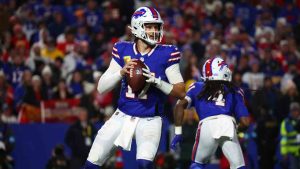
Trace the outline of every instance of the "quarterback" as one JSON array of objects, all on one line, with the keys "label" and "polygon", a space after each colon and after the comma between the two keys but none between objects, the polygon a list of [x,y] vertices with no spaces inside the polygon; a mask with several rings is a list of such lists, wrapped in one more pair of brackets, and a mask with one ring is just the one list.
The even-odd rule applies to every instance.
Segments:
[{"label": "quarterback", "polygon": [[[139,169],[151,169],[154,167],[152,162],[157,152],[160,140],[162,125],[162,119],[164,103],[168,95],[172,96],[179,99],[183,99],[185,95],[183,79],[179,70],[179,63],[181,55],[177,48],[172,45],[165,45],[159,44],[163,36],[163,21],[157,10],[151,7],[141,7],[136,10],[132,16],[130,29],[135,38],[134,42],[117,42],[114,46],[112,52],[112,59],[108,68],[99,80],[97,89],[101,94],[111,90],[121,81],[121,90],[118,102],[118,108],[112,116],[99,131],[94,141],[87,160],[83,169],[99,169],[105,162],[116,148],[120,147],[130,152],[132,139],[136,138],[137,150],[136,158]],[[129,71],[135,64],[134,60],[141,60],[148,68],[143,70],[143,74],[147,79],[146,81],[148,85],[139,93],[134,93],[124,78]]]}]

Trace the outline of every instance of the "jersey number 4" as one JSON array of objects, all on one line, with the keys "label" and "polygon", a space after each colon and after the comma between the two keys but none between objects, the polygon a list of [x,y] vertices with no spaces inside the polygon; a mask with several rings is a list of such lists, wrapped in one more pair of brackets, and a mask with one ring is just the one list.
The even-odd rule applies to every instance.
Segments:
[{"label": "jersey number 4", "polygon": [[215,97],[211,100],[215,101],[215,105],[220,106],[225,106],[225,99],[223,98],[223,94],[220,93],[218,96],[219,97]]}]

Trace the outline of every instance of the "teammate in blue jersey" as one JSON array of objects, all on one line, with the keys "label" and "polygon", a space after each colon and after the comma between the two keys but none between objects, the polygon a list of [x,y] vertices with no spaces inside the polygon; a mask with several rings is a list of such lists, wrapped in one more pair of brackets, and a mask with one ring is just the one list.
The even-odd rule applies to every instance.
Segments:
[{"label": "teammate in blue jersey", "polygon": [[[121,147],[126,150],[130,150],[133,137],[135,137],[137,146],[137,151],[136,158],[139,169],[151,169],[154,167],[152,162],[157,152],[160,140],[162,125],[162,118],[164,103],[168,94],[182,100],[185,95],[183,79],[179,69],[180,53],[176,47],[172,45],[164,45],[158,44],[161,42],[163,34],[163,22],[157,10],[151,7],[141,7],[134,12],[131,21],[131,31],[136,38],[134,42],[119,42],[114,45],[112,52],[112,59],[109,67],[99,80],[97,89],[101,94],[111,90],[121,81],[121,90],[118,104],[118,108],[112,116],[99,131],[95,139],[84,167],[84,169],[99,169],[110,156],[117,147]],[[134,65],[137,58],[142,61],[149,67],[143,70],[143,74],[147,79],[147,86],[139,93],[134,93],[126,82],[125,76]]]},{"label": "teammate in blue jersey", "polygon": [[220,146],[224,154],[230,162],[230,169],[245,169],[245,165],[241,148],[238,141],[236,129],[237,126],[236,119],[239,120],[239,127],[243,128],[249,126],[249,115],[243,100],[243,91],[235,87],[231,82],[231,78],[232,74],[225,61],[217,56],[206,61],[203,67],[204,82],[196,82],[190,86],[185,98],[177,102],[174,112],[175,120],[175,136],[172,141],[171,146],[172,150],[176,148],[176,144],[182,140],[181,133],[181,128],[184,109],[192,107],[195,108],[200,120],[192,153],[192,163],[189,169],[203,169],[210,158],[215,152],[218,146]]}]

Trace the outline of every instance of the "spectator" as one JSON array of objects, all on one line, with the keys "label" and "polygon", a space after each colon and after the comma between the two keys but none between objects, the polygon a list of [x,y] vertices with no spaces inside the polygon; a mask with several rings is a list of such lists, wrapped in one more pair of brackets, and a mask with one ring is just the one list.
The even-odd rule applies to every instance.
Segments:
[{"label": "spectator", "polygon": [[22,76],[24,72],[27,68],[24,64],[24,56],[19,55],[21,54],[13,50],[12,52],[11,50],[11,56],[12,62],[8,62],[4,65],[3,70],[8,81],[12,86],[14,89],[20,84],[22,80]]},{"label": "spectator", "polygon": [[38,75],[34,75],[32,78],[32,85],[27,87],[26,91],[24,96],[23,103],[26,103],[30,105],[40,107],[40,105],[41,101],[46,100],[47,100],[48,97],[46,91],[42,90],[42,83],[41,79]]},{"label": "spectator", "polygon": [[197,57],[198,59],[198,61],[203,60],[205,51],[205,46],[200,42],[201,36],[201,35],[200,31],[194,30],[193,29],[193,34],[192,38],[191,47],[194,53]]},{"label": "spectator", "polygon": [[[94,31],[94,36],[93,36],[91,41],[90,44],[90,55],[93,59],[94,60],[100,56],[101,54],[105,52],[107,46],[105,42],[106,42],[105,37],[105,33],[103,29],[104,28],[98,28],[98,29]],[[131,30],[129,30],[130,32],[131,35]]]},{"label": "spectator", "polygon": [[282,162],[283,168],[295,169],[299,169],[300,167],[300,146],[297,140],[297,138],[300,133],[300,107],[299,103],[295,102],[294,102],[290,104],[290,111],[289,116],[282,121],[281,126],[280,132],[281,136],[280,145],[280,151],[282,156]]},{"label": "spectator", "polygon": [[66,72],[63,68],[64,59],[63,61],[63,59],[58,57],[59,58],[56,58],[53,64],[50,64],[50,66],[53,72],[53,79],[67,78],[65,77],[67,77],[67,73]]},{"label": "spectator", "polygon": [[[249,59],[247,58],[249,58],[248,55],[244,55],[240,57],[237,65],[235,65],[236,63],[234,62],[230,64],[235,67],[235,71],[241,72],[242,77],[246,72],[250,72],[250,68],[248,64]],[[243,83],[247,84],[244,82],[243,82]],[[235,60],[234,58],[233,60]]]},{"label": "spectator", "polygon": [[111,11],[108,10],[104,12],[103,17],[103,21],[102,26],[103,24],[103,28],[105,31],[105,35],[108,41],[109,40],[113,38],[116,38],[122,35],[123,31],[121,28],[122,27],[123,27],[122,23],[117,20],[113,19],[112,16]]},{"label": "spectator", "polygon": [[47,38],[46,46],[43,50],[42,48],[41,54],[43,58],[48,59],[53,62],[55,59],[59,57],[62,58],[64,57],[64,54],[57,48],[56,47],[56,43],[54,39],[53,38],[49,38],[48,40]]},{"label": "spectator", "polygon": [[26,60],[26,64],[30,69],[30,70],[36,74],[38,74],[43,71],[42,70],[45,64],[49,62],[49,60],[41,55],[41,48],[37,43],[32,46],[29,58]]},{"label": "spectator", "polygon": [[14,147],[15,142],[15,138],[10,127],[6,124],[4,123],[0,120],[0,158],[0,168],[7,169],[13,169],[14,167],[14,161],[12,157],[9,155],[11,154]]},{"label": "spectator", "polygon": [[25,70],[23,75],[22,77],[22,81],[16,88],[14,92],[14,107],[16,111],[17,109],[17,112],[20,107],[25,95],[27,88],[29,88],[30,87],[32,83],[31,84],[32,78],[32,74],[30,70],[28,69],[26,70]]},{"label": "spectator", "polygon": [[79,108],[78,112],[78,116],[79,120],[70,126],[65,136],[65,140],[66,144],[70,147],[72,152],[71,159],[71,165],[70,169],[80,169],[80,167],[82,167],[85,162],[92,144],[94,138],[97,131],[96,130],[93,125],[89,122],[88,121],[88,113],[86,109],[84,108]]},{"label": "spectator", "polygon": [[47,42],[51,36],[50,37],[49,32],[46,26],[47,26],[45,22],[45,21],[42,20],[38,22],[38,31],[33,34],[31,38],[32,44],[33,42],[33,46],[37,46],[36,45],[40,47],[43,51],[46,46]]},{"label": "spectator", "polygon": [[95,28],[97,25],[102,24],[103,20],[102,11],[98,9],[101,9],[99,8],[98,7],[98,2],[95,0],[88,0],[86,6],[86,8],[84,12],[85,19],[88,26],[91,30]]},{"label": "spectator", "polygon": [[114,96],[113,95],[113,91],[108,92],[103,94],[100,94],[97,90],[97,88],[98,82],[101,76],[100,72],[95,72],[94,75],[94,87],[93,91],[89,94],[85,94],[81,99],[81,105],[87,109],[89,113],[89,118],[94,121],[105,121],[110,118],[114,111],[113,106],[113,100]]},{"label": "spectator", "polygon": [[17,119],[15,115],[14,116],[12,107],[8,106],[7,104],[3,104],[1,110],[1,121],[8,124],[13,123],[17,123]]},{"label": "spectator", "polygon": [[282,75],[283,72],[281,68],[279,63],[274,59],[272,52],[270,48],[266,48],[268,49],[263,50],[261,56],[262,58],[261,63],[262,71],[265,75],[272,76],[278,76]]},{"label": "spectator", "polygon": [[242,82],[242,74],[240,72],[236,71],[235,71],[232,78],[233,83],[237,86],[235,87],[238,87],[242,89],[244,93],[244,98],[247,106],[248,106],[252,95],[251,94],[250,89],[249,91],[249,87],[246,83]]},{"label": "spectator", "polygon": [[292,102],[296,102],[300,103],[300,97],[299,92],[296,87],[295,83],[291,80],[288,80],[284,85],[282,89],[282,94],[283,94],[280,99],[279,105],[278,106],[278,110],[280,114],[278,116],[281,122],[285,117],[287,117],[289,113],[289,107]]},{"label": "spectator", "polygon": [[51,37],[53,37],[55,39],[61,34],[62,34],[67,26],[67,23],[64,21],[64,17],[62,12],[60,8],[58,6],[57,9],[56,8],[53,14],[53,21],[48,25],[48,29],[50,33]]},{"label": "spectator", "polygon": [[83,82],[84,83],[81,72],[77,70],[75,72],[74,70],[71,81],[69,85],[72,93],[76,98],[80,98],[84,93],[84,86]]},{"label": "spectator", "polygon": [[13,101],[14,97],[13,93],[13,89],[10,85],[6,80],[4,72],[0,70],[0,106],[2,106],[6,105],[7,107],[11,109],[13,105]]},{"label": "spectator", "polygon": [[74,3],[74,0],[65,0],[64,3],[64,5],[62,7],[62,12],[67,21],[67,24],[71,24],[75,22],[76,20],[74,15],[73,15],[76,9],[77,7],[78,9],[78,5]]},{"label": "spectator", "polygon": [[74,50],[70,52],[66,55],[64,59],[63,68],[66,74],[71,75],[76,69],[84,66],[85,65],[85,61],[82,54],[82,48],[80,44],[76,44]]},{"label": "spectator", "polygon": [[45,65],[41,73],[42,77],[42,90],[44,90],[47,94],[47,100],[53,98],[53,89],[56,83],[57,83],[52,77],[52,71],[50,67],[51,66]]},{"label": "spectator", "polygon": [[294,64],[290,64],[289,67],[288,71],[286,72],[285,73],[281,79],[280,85],[281,87],[281,91],[284,93],[286,93],[285,88],[287,84],[289,81],[293,80],[293,79],[297,74],[297,65]]},{"label": "spectator", "polygon": [[259,165],[260,163],[260,168],[273,168],[275,163],[274,159],[275,155],[277,142],[276,139],[278,136],[279,123],[278,119],[276,106],[280,104],[279,102],[279,93],[276,88],[274,88],[270,77],[266,77],[264,80],[264,87],[260,90],[255,93],[252,99],[252,108],[254,117],[257,122],[257,136],[258,152],[260,157]]},{"label": "spectator", "polygon": [[52,151],[52,155],[50,159],[48,160],[47,164],[46,169],[70,169],[70,161],[66,156],[65,154],[63,145],[56,145],[54,149]]},{"label": "spectator", "polygon": [[90,39],[90,35],[89,37],[88,32],[86,25],[84,24],[80,24],[82,25],[78,25],[77,28],[76,36],[76,40],[80,42],[81,41],[88,41],[89,43]]},{"label": "spectator", "polygon": [[61,34],[57,39],[57,49],[63,52],[63,54],[68,54],[68,53],[73,51],[75,47],[76,43],[75,34],[75,30],[76,29],[68,27],[70,28],[66,28],[65,32],[63,33],[65,34]]},{"label": "spectator", "polygon": [[260,70],[260,64],[258,60],[254,59],[255,60],[250,61],[251,71],[249,71],[243,74],[242,79],[242,81],[248,85],[250,89],[254,90],[261,89],[259,88],[263,87],[264,73],[263,74]]},{"label": "spectator", "polygon": [[58,85],[55,87],[53,95],[53,99],[60,100],[68,99],[73,98],[73,96],[69,90],[64,79],[60,79],[62,80],[59,80]]},{"label": "spectator", "polygon": [[29,51],[30,47],[30,45],[22,29],[22,25],[18,24],[16,24],[15,26],[14,24],[13,31],[12,41],[13,47],[19,46],[18,45],[22,44],[24,45],[27,52]]},{"label": "spectator", "polygon": [[234,21],[235,16],[234,15],[235,6],[234,5],[232,2],[226,2],[225,5],[225,15],[221,23],[222,23],[223,27],[223,29],[226,29],[228,26],[229,25],[233,23]]}]

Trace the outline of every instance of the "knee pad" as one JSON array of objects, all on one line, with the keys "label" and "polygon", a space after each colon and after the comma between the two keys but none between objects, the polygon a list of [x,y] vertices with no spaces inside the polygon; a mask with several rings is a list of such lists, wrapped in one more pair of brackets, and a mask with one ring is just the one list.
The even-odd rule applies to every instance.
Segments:
[{"label": "knee pad", "polygon": [[204,169],[204,168],[206,164],[202,164],[194,162],[193,162],[190,167],[190,169]]},{"label": "knee pad", "polygon": [[244,166],[240,167],[236,169],[246,169],[246,167]]},{"label": "knee pad", "polygon": [[84,165],[82,169],[100,169],[100,166],[97,165],[92,163],[91,162],[87,160]]},{"label": "knee pad", "polygon": [[137,161],[138,165],[138,169],[153,169],[154,167],[153,162],[148,160],[138,159]]}]

